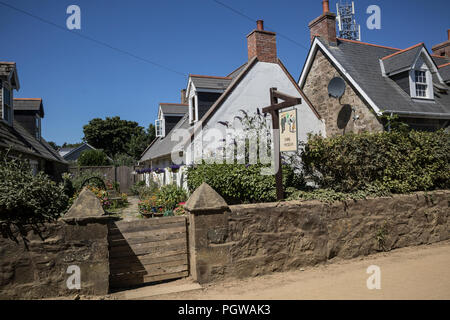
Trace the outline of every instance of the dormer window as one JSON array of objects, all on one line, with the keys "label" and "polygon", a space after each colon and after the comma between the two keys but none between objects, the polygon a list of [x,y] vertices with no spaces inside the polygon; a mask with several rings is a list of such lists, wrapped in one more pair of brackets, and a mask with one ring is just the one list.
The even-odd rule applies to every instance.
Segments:
[{"label": "dormer window", "polygon": [[157,119],[155,122],[156,137],[164,137],[164,119]]},{"label": "dormer window", "polygon": [[410,72],[410,93],[412,98],[425,99],[433,99],[434,95],[433,91],[432,78],[431,72],[428,69],[423,68],[419,69],[412,69]]}]

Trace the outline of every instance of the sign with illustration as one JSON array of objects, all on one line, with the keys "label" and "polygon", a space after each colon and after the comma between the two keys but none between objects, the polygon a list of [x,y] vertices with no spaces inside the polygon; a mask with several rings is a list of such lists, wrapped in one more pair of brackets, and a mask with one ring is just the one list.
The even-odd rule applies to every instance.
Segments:
[{"label": "sign with illustration", "polygon": [[279,113],[280,129],[280,151],[285,152],[289,151],[292,152],[296,152],[298,147],[297,138],[297,109],[281,112]]}]

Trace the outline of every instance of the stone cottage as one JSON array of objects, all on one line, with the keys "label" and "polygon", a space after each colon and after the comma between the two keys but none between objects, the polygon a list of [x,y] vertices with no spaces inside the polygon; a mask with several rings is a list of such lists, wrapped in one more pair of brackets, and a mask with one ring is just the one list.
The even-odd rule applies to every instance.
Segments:
[{"label": "stone cottage", "polygon": [[[336,15],[329,10],[329,0],[323,2],[323,14],[309,23],[311,46],[300,76],[298,84],[324,121],[327,136],[349,132],[381,131],[389,127],[385,116],[397,115],[399,120],[418,130],[434,130],[448,127],[450,118],[450,97],[449,93],[450,67],[450,29],[448,33],[448,41],[432,47],[433,54],[429,53],[423,42],[407,48],[402,49],[338,38],[336,34]],[[330,96],[328,88],[332,78],[341,78],[345,84],[345,90],[342,96],[338,98]]]}]

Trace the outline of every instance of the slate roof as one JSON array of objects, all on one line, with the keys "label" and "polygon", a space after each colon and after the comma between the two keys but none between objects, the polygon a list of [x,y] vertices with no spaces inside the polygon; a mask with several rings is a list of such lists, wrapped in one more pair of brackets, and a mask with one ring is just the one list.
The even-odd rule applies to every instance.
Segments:
[{"label": "slate roof", "polygon": [[36,156],[47,160],[65,163],[67,162],[42,138],[38,140],[33,136],[24,128],[15,120],[12,127],[5,123],[0,121],[0,146],[6,148],[10,147],[15,151]]},{"label": "slate roof", "polygon": [[25,111],[38,111],[40,116],[44,118],[44,110],[41,98],[14,98],[14,102],[13,107],[14,105],[14,110]]},{"label": "slate roof", "polygon": [[229,85],[233,79],[234,78],[228,77],[227,77],[205,76],[201,75],[190,75],[190,79],[191,78],[194,85],[198,90],[199,88],[206,89],[212,89],[225,90]]},{"label": "slate roof", "polygon": [[439,67],[439,72],[441,76],[445,82],[450,82],[450,63],[444,65],[440,66]]},{"label": "slate roof", "polygon": [[443,118],[450,118],[450,94],[437,94],[435,91],[435,98],[434,102],[424,101],[413,99],[391,79],[383,76],[379,60],[383,58],[399,51],[398,49],[365,44],[360,42],[338,39],[337,45],[331,45],[319,38],[315,38],[321,42],[332,55],[350,75],[361,88],[380,109],[385,112],[390,112],[407,115],[426,116],[433,116]]},{"label": "slate roof", "polygon": [[172,141],[172,137],[175,131],[178,129],[192,130],[189,121],[189,115],[187,112],[183,117],[169,133],[169,134],[164,137],[159,137],[154,140],[144,152],[140,160],[143,161],[151,159],[155,159],[161,157],[166,156],[172,152],[174,148],[180,141],[178,140]]},{"label": "slate roof", "polygon": [[[173,150],[176,145],[181,142],[178,140],[172,141],[171,137],[172,137],[176,129],[185,129],[192,133],[193,129],[189,123],[189,116],[188,109],[186,108],[184,116],[181,119],[171,131],[164,137],[157,137],[147,148],[143,153],[140,160],[141,162],[146,160],[160,158],[169,155]],[[245,70],[248,63],[245,63],[236,69],[227,77],[206,76],[200,75],[190,75],[191,78],[196,88],[213,89],[217,89],[226,90],[235,79]],[[163,103],[159,105],[163,108]]]},{"label": "slate roof", "polygon": [[162,111],[165,115],[174,114],[185,114],[188,110],[188,104],[184,104],[166,103],[160,103],[160,106]]},{"label": "slate roof", "polygon": [[393,74],[396,72],[412,66],[423,47],[423,43],[420,43],[412,47],[401,51],[396,52],[392,54],[382,58],[386,74]]}]

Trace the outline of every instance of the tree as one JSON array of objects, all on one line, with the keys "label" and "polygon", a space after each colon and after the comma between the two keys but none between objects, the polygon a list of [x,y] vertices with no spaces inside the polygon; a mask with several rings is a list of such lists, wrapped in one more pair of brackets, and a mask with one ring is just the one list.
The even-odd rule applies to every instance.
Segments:
[{"label": "tree", "polygon": [[79,142],[81,143],[70,143],[64,142],[64,144],[60,147],[63,148],[74,148],[78,147],[84,143]]},{"label": "tree", "polygon": [[115,117],[108,117],[104,119],[96,118],[91,120],[88,124],[83,127],[84,136],[83,140],[98,149],[102,149],[111,156],[114,156],[121,153],[126,153],[135,157],[135,154],[131,154],[128,149],[129,147],[129,143],[133,136],[138,137],[147,135],[143,127],[139,126],[137,122],[124,120],[122,120],[117,116]]},{"label": "tree", "polygon": [[48,144],[56,151],[60,149],[60,145],[59,147],[55,142],[51,141],[48,141]]},{"label": "tree", "polygon": [[148,140],[149,138],[149,143],[151,143],[156,137],[156,133],[154,124],[150,123],[147,130]]},{"label": "tree", "polygon": [[79,166],[101,166],[110,164],[110,162],[106,154],[103,150],[87,150],[83,152],[82,152],[80,156],[77,161]]},{"label": "tree", "polygon": [[88,124],[83,127],[84,135],[83,140],[98,149],[103,149],[106,153],[115,158],[119,155],[125,154],[132,157],[135,160],[139,160],[143,152],[156,137],[155,128],[153,124],[150,124],[146,130],[136,122],[132,121],[122,120],[117,116],[115,117],[102,119],[98,118],[92,119]]}]

